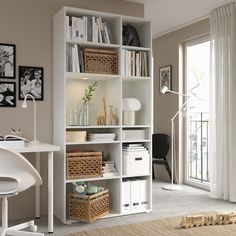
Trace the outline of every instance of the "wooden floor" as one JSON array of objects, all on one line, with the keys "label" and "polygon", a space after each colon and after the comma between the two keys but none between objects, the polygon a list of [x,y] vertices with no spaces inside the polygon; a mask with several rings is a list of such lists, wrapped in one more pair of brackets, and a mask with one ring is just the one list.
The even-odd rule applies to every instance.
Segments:
[{"label": "wooden floor", "polygon": [[[63,225],[60,221],[55,218],[55,226],[54,235],[59,236],[63,236],[69,233],[77,232],[92,229],[117,225],[133,223],[150,220],[158,219],[175,216],[186,214],[195,213],[206,211],[236,211],[236,204],[224,201],[211,198],[209,192],[201,190],[187,186],[183,186],[182,191],[171,192],[171,191],[162,190],[162,186],[166,183],[159,183],[155,181],[153,184],[153,211],[150,213],[132,215],[105,219],[99,220],[91,224],[87,224],[77,223],[69,225]],[[47,233],[47,217],[41,217],[41,219],[37,221],[39,227],[39,231]]]}]

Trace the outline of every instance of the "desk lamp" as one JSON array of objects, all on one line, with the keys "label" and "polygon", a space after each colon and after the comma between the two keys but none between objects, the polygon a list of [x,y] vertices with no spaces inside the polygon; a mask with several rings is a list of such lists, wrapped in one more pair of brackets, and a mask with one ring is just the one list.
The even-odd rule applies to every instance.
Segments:
[{"label": "desk lamp", "polygon": [[36,138],[36,104],[35,99],[31,94],[27,94],[24,98],[24,100],[22,104],[22,108],[27,108],[27,103],[26,101],[29,96],[33,101],[34,105],[34,137],[32,141],[30,141],[30,145],[31,143],[32,145],[40,143]]}]

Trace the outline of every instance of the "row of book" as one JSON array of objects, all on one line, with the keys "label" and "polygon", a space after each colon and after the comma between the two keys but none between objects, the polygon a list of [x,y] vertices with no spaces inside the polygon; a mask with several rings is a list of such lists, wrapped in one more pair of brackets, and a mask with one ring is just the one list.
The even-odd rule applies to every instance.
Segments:
[{"label": "row of book", "polygon": [[85,72],[84,61],[83,51],[81,47],[77,44],[73,45],[67,45],[67,71],[70,72],[84,73]]},{"label": "row of book", "polygon": [[118,176],[118,172],[115,165],[115,161],[103,161],[102,164],[102,173],[103,177],[107,177]]},{"label": "row of book", "polygon": [[123,65],[124,71],[124,75],[127,76],[132,76],[147,77],[148,75],[148,56],[147,52],[143,51],[136,51],[123,49],[123,59],[124,67]]},{"label": "row of book", "polygon": [[109,22],[102,19],[101,17],[89,16],[76,17],[72,16],[66,16],[66,21],[67,39],[70,40],[77,40],[83,42],[103,43],[110,44],[112,41],[112,36]]}]

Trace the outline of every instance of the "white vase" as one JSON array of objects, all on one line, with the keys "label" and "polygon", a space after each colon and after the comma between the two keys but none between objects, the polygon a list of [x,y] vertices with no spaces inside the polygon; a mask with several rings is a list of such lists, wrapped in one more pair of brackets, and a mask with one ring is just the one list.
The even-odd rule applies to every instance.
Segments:
[{"label": "white vase", "polygon": [[89,124],[89,105],[90,104],[86,103],[84,104],[83,104],[78,115],[78,125],[83,126],[88,126]]}]

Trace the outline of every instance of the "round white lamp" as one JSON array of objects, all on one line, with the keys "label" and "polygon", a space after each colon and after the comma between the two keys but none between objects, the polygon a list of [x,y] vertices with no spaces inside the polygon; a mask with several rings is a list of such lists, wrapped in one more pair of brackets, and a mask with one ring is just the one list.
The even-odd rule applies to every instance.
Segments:
[{"label": "round white lamp", "polygon": [[138,99],[134,98],[123,98],[122,101],[123,119],[123,125],[135,125],[135,111],[137,111],[141,109],[141,103]]}]

